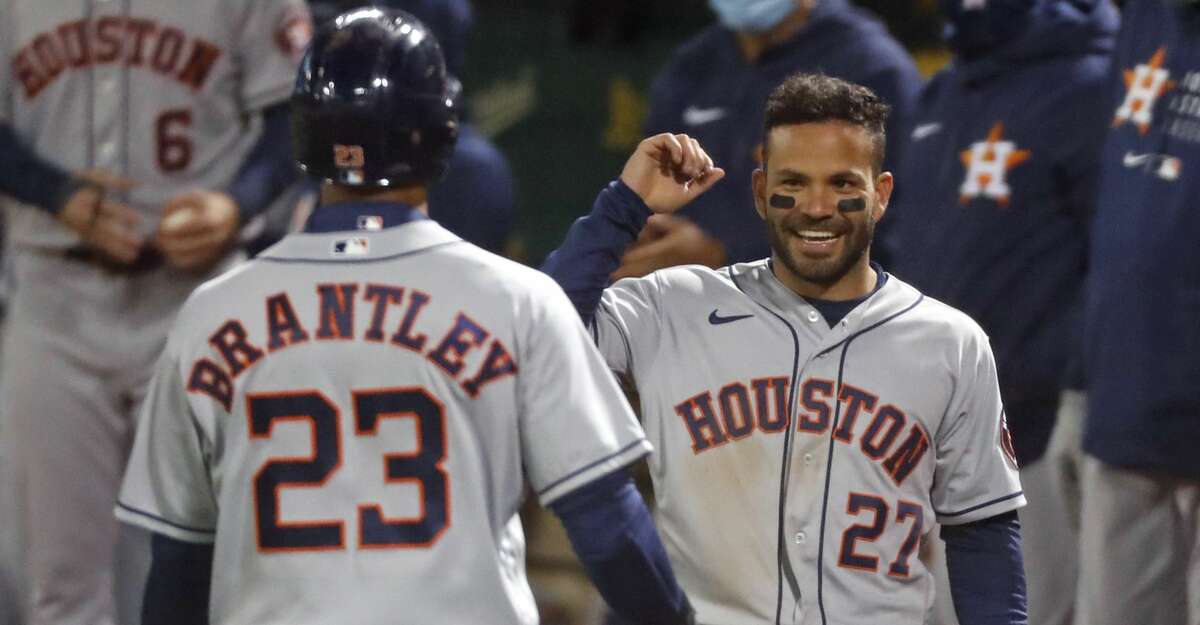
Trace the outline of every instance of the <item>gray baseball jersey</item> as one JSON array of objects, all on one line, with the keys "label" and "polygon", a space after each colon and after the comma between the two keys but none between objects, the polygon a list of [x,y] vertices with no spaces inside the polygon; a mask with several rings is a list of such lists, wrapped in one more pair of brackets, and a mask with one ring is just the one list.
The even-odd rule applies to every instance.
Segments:
[{"label": "gray baseball jersey", "polygon": [[549,277],[469,245],[430,220],[378,231],[291,235],[258,259],[200,288],[182,310],[149,393],[117,509],[119,518],[180,540],[216,543],[211,614],[213,624],[438,623],[537,623],[538,617],[524,573],[524,543],[518,513],[526,477],[543,504],[647,454],[651,447],[568,299]]},{"label": "gray baseball jersey", "polygon": [[[0,115],[42,157],[68,170],[101,169],[133,179],[137,187],[115,197],[143,212],[143,235],[154,232],[164,200],[193,187],[226,190],[257,138],[257,109],[286,100],[295,76],[295,66],[310,29],[304,0],[0,0]],[[177,307],[205,276],[164,267],[143,271],[114,272],[62,254],[79,240],[43,210],[5,201],[12,289],[6,330],[0,412],[7,465],[0,486],[19,498],[18,505],[0,511],[0,525],[26,524],[24,558],[1,563],[29,588],[31,625],[106,625],[133,619],[116,615],[113,585],[130,576],[113,574],[119,523],[110,516],[131,441],[136,409]]]},{"label": "gray baseball jersey", "polygon": [[[153,231],[162,203],[186,187],[225,189],[258,136],[251,113],[288,97],[297,61],[312,29],[303,0],[0,0],[0,45],[6,62],[0,64],[0,113],[38,153],[68,170],[101,169],[129,177],[138,183],[124,200],[145,213],[147,234]],[[9,210],[8,227],[17,246],[64,247],[78,242],[76,237],[41,210]]]},{"label": "gray baseball jersey", "polygon": [[932,600],[932,582],[916,553],[934,523],[967,523],[1014,509],[1024,503],[1005,427],[993,360],[986,336],[968,316],[923,295],[891,275],[878,291],[831,328],[819,312],[780,283],[765,260],[716,270],[695,266],[667,269],[643,278],[619,281],[604,292],[595,319],[596,340],[610,367],[632,375],[640,395],[643,424],[657,451],[650,459],[659,529],[681,583],[691,598],[700,623],[734,625],[776,623],[815,625],[878,623],[920,625]]}]

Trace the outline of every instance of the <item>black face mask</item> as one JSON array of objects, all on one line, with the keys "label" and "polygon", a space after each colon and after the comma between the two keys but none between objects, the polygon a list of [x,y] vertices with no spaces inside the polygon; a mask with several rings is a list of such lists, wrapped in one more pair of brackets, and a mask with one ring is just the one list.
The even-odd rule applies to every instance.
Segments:
[{"label": "black face mask", "polygon": [[959,55],[970,57],[983,53],[1016,37],[1027,27],[1034,8],[1039,0],[939,0],[939,6],[947,22],[947,42]]}]

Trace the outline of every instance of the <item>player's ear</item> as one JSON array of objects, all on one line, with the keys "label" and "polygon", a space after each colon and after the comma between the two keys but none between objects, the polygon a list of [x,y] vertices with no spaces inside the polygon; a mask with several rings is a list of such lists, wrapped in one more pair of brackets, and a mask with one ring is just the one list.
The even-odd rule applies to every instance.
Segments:
[{"label": "player's ear", "polygon": [[875,190],[876,198],[874,219],[877,221],[882,218],[888,206],[894,185],[894,178],[891,172],[881,172],[876,178],[875,183]]},{"label": "player's ear", "polygon": [[752,193],[756,210],[761,218],[766,219],[766,173],[764,167],[757,168],[752,173]]}]

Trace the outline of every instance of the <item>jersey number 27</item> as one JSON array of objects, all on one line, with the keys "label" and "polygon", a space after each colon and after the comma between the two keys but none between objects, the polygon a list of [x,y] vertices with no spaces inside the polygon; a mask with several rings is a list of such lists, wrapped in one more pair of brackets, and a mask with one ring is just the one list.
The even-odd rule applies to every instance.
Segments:
[{"label": "jersey number 27", "polygon": [[[352,393],[356,437],[378,436],[380,421],[387,418],[416,419],[417,451],[383,455],[386,483],[415,482],[420,486],[422,515],[412,519],[388,519],[379,503],[360,503],[357,508],[358,546],[365,549],[428,547],[434,543],[449,525],[449,479],[441,465],[446,456],[444,406],[421,387],[361,390]],[[323,486],[342,464],[339,408],[316,389],[295,392],[247,395],[247,405],[251,440],[270,438],[274,425],[281,421],[308,421],[312,428],[313,452],[309,457],[274,458],[264,463],[253,480],[259,550],[263,552],[337,550],[345,548],[344,524],[341,520],[289,522],[279,519],[279,495],[282,488],[317,488]]]}]

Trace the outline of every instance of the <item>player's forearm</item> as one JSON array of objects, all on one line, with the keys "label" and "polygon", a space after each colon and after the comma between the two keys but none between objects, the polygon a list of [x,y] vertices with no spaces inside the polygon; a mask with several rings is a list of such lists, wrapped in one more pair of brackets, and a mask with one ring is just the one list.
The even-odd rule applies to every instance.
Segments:
[{"label": "player's forearm", "polygon": [[959,621],[963,625],[1027,625],[1027,602],[1019,523],[1016,512],[1010,512],[977,522],[958,526],[944,526],[940,532],[946,544],[947,562],[952,598]]},{"label": "player's forearm", "polygon": [[286,102],[266,108],[263,112],[263,126],[261,134],[240,168],[228,190],[229,195],[237,202],[240,217],[243,224],[264,211],[298,176],[292,157],[288,107]]},{"label": "player's forearm", "polygon": [[677,583],[648,511],[630,478],[622,470],[590,483],[550,505],[562,521],[574,548],[589,575],[609,605],[628,625],[651,624],[669,625],[694,622],[694,615],[685,595]]},{"label": "player's forearm", "polygon": [[618,180],[613,182],[598,195],[590,214],[576,221],[571,227],[561,246],[549,255],[541,269],[556,280],[567,294],[585,323],[591,320],[604,288],[609,285],[609,276],[617,269],[626,246],[633,242],[651,214],[650,210],[634,191]]},{"label": "player's forearm", "polygon": [[0,123],[0,192],[56,215],[67,198],[85,183],[73,178],[70,173],[40,157],[18,137],[12,127],[6,123]]},{"label": "player's forearm", "polygon": [[181,542],[159,534],[153,534],[151,540],[152,562],[143,600],[142,625],[208,625],[208,609],[211,581],[213,546]]}]

